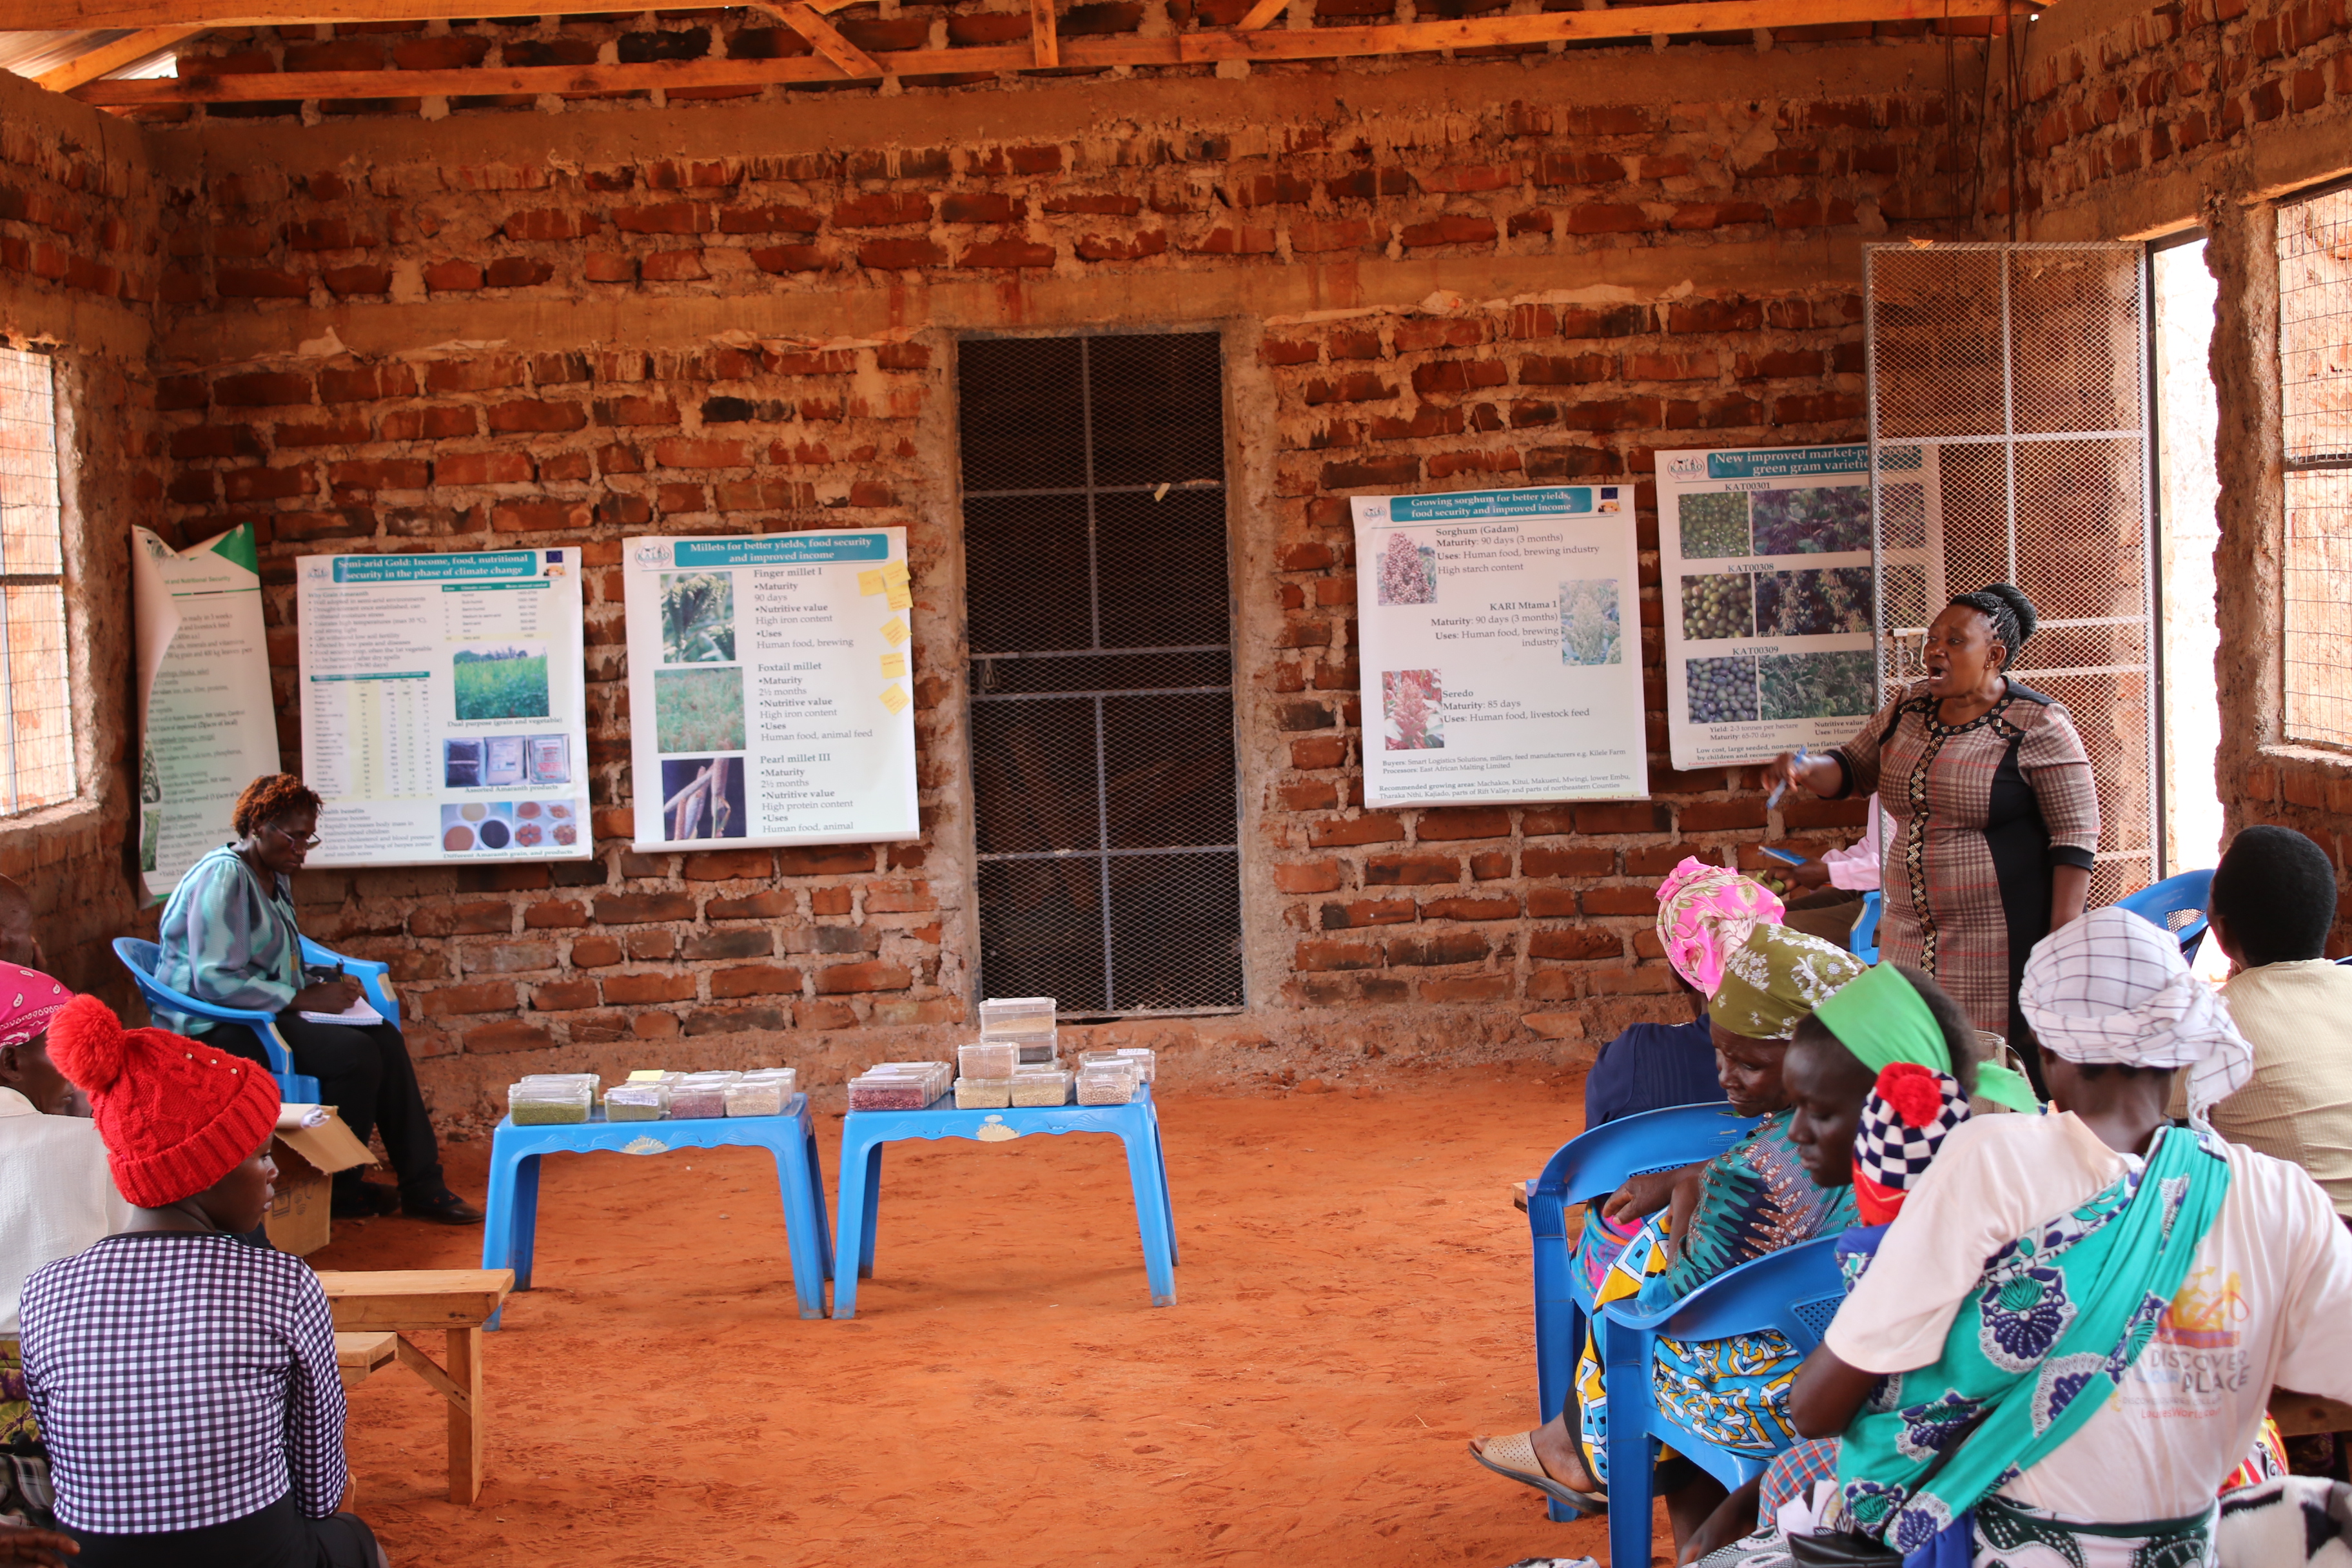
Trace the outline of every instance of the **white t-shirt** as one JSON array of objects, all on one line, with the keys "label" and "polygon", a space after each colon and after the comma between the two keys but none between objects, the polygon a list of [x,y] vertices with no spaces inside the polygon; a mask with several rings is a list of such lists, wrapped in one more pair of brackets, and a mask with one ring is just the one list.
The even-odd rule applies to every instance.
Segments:
[{"label": "white t-shirt", "polygon": [[109,1170],[105,1149],[93,1121],[83,1118],[42,1115],[22,1094],[0,1088],[0,1338],[15,1338],[18,1332],[18,1300],[25,1279],[37,1268],[54,1260],[75,1256],[105,1237],[127,1229],[134,1211],[118,1194]]},{"label": "white t-shirt", "polygon": [[[2080,1523],[2131,1524],[2200,1513],[2252,1445],[2273,1386],[2352,1400],[2352,1239],[2322,1190],[2297,1166],[2231,1144],[2229,1192],[2154,1340],[2096,1413],[2057,1451],[2002,1489],[2003,1496]],[[2107,1148],[2076,1116],[2057,1114],[1975,1118],[1952,1131],[1823,1340],[1846,1364],[1880,1374],[1919,1369],[1940,1358],[1949,1328],[1992,1254],[2024,1234],[2080,1206],[2138,1162]]]}]

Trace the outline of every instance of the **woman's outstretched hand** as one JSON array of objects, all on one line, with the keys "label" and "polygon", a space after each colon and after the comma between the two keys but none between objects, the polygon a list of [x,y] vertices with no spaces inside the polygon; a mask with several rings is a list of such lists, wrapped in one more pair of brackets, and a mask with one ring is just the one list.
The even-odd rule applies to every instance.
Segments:
[{"label": "woman's outstretched hand", "polygon": [[1782,752],[1762,767],[1759,780],[1768,795],[1784,787],[1799,789],[1816,796],[1825,797],[1836,791],[1843,775],[1835,760],[1815,753]]}]

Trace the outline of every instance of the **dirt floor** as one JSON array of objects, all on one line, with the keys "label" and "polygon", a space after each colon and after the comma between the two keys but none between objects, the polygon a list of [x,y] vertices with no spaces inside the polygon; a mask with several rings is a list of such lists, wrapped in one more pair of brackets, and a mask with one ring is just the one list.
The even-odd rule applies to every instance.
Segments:
[{"label": "dirt floor", "polygon": [[[1532,1421],[1535,1394],[1526,1222],[1507,1194],[1578,1127],[1579,1075],[1532,1066],[1465,1068],[1388,1087],[1250,1100],[1164,1095],[1161,1114],[1182,1258],[1174,1309],[1150,1308],[1120,1145],[1092,1136],[894,1146],[886,1160],[877,1266],[850,1321],[801,1321],[794,1306],[771,1161],[760,1151],[549,1159],[543,1169],[535,1290],[514,1298],[486,1353],[491,1421],[487,1487],[476,1509],[446,1501],[442,1403],[396,1366],[352,1394],[350,1449],[360,1500],[397,1565],[933,1563],[1077,1568],[1167,1563],[1382,1568],[1606,1554],[1603,1526],[1548,1523],[1538,1497],[1472,1464],[1465,1439]],[[480,1235],[390,1219],[345,1225],[314,1264],[346,1268],[471,1266]],[[483,1191],[487,1144],[449,1147],[454,1185]],[[839,1120],[819,1121],[831,1192]]]}]

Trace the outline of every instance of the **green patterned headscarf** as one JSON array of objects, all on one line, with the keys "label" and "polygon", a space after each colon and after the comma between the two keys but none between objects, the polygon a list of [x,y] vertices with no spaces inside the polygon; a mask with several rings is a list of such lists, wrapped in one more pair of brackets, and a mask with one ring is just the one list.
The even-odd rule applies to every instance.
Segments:
[{"label": "green patterned headscarf", "polygon": [[1827,998],[1864,972],[1865,967],[1854,955],[1820,939],[1778,925],[1756,927],[1744,943],[1727,957],[1723,976],[1708,1005],[1708,1016],[1729,1032],[1757,1040],[1786,1040],[1791,1038],[1799,1023]]}]

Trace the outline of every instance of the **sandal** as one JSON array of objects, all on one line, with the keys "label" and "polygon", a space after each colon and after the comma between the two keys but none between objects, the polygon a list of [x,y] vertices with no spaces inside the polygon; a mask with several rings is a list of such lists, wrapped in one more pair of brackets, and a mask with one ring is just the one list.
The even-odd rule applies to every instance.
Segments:
[{"label": "sandal", "polygon": [[1474,1447],[1470,1452],[1475,1461],[1495,1472],[1540,1490],[1555,1501],[1582,1515],[1595,1515],[1606,1512],[1606,1492],[1579,1492],[1552,1479],[1544,1468],[1534,1449],[1531,1433],[1518,1433],[1486,1439],[1484,1453]]},{"label": "sandal", "polygon": [[448,1226],[463,1226],[481,1224],[485,1217],[483,1213],[445,1187],[436,1194],[425,1195],[403,1195],[401,1211],[406,1215]]}]

